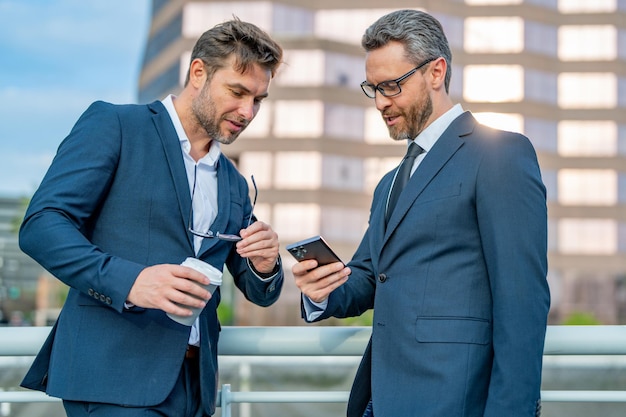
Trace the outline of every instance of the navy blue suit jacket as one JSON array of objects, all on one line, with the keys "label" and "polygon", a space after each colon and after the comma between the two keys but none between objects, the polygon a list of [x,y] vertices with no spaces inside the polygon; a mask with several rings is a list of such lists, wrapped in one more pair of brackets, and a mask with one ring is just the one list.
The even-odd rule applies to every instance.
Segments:
[{"label": "navy blue suit jacket", "polygon": [[[191,328],[171,321],[162,310],[123,307],[127,296],[138,274],[147,266],[166,263],[179,264],[188,256],[194,256],[192,237],[188,230],[191,198],[179,140],[166,108],[158,101],[148,105],[113,105],[102,102],[92,104],[59,147],[56,157],[31,202],[20,231],[20,247],[47,270],[70,287],[67,299],[53,330],[22,384],[63,399],[143,406],[158,404],[166,398],[177,379],[185,354]],[[282,272],[267,283],[253,274],[246,261],[236,254],[233,243],[205,238],[197,257],[220,269],[226,264],[237,286],[248,300],[265,307],[278,299],[283,280]],[[211,229],[227,233],[238,233],[247,223],[251,208],[246,181],[223,154],[218,162],[218,215]],[[200,315],[202,396],[206,412],[213,415],[217,386],[217,343],[220,329],[216,310],[221,295],[217,291]]]},{"label": "navy blue suit jacket", "polygon": [[534,149],[526,137],[481,126],[467,111],[454,121],[426,155],[407,185],[386,227],[384,223],[386,201],[394,172],[385,175],[375,190],[368,229],[349,266],[353,272],[347,282],[330,294],[327,308],[319,318],[355,316],[374,308],[372,337],[356,376],[348,408],[348,416],[360,417],[371,395],[376,417],[420,416],[425,417],[534,417],[539,406],[543,348],[549,305],[549,291],[547,283],[547,220],[546,197]]}]

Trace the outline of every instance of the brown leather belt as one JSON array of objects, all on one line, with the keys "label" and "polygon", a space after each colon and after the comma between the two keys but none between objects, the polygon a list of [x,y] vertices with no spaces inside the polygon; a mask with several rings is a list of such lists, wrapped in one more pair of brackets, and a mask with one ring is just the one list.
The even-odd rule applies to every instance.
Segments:
[{"label": "brown leather belt", "polygon": [[195,359],[199,358],[199,346],[189,345],[188,344],[185,356],[186,359]]}]

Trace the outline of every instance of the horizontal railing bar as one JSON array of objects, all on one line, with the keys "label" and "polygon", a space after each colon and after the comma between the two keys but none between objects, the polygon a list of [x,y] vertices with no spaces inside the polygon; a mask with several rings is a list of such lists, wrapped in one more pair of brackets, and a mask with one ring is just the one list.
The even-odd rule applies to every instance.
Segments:
[{"label": "horizontal railing bar", "polygon": [[296,392],[292,391],[252,391],[248,392],[240,391],[229,393],[229,402],[232,403],[344,403],[348,401],[349,392],[345,391],[328,391],[324,392],[316,391],[300,391]]},{"label": "horizontal railing bar", "polygon": [[[264,357],[268,360],[282,360],[287,362],[313,356],[346,357],[351,356],[357,359],[363,352],[371,334],[370,327],[295,326],[291,327],[223,327],[219,344],[219,354],[226,363],[231,358]],[[599,356],[626,355],[626,326],[548,326],[544,354],[555,357],[595,355]],[[223,401],[227,405],[237,403],[342,403],[347,401],[349,393],[344,391],[274,391],[270,392],[248,391],[231,392],[229,384],[223,384],[217,402]],[[28,357],[36,354],[48,335],[51,327],[0,327],[0,356]],[[545,390],[541,394],[544,402],[626,402],[626,391],[577,391]],[[55,402],[60,400],[39,391],[0,391],[0,403],[22,403]]]},{"label": "horizontal railing bar", "polygon": [[[270,391],[272,392],[263,391],[245,392],[229,392],[228,403],[237,403],[343,403],[348,401],[348,391],[329,391],[325,392],[315,391],[310,392],[304,391]],[[541,394],[543,402],[626,402],[626,391],[595,391],[591,390],[581,391],[544,390]],[[57,402],[61,399],[49,396],[42,392],[30,391],[0,392],[0,403],[36,403]]]},{"label": "horizontal railing bar", "polygon": [[55,402],[62,401],[58,398],[52,397],[42,392],[36,391],[7,391],[5,392],[0,392],[0,403],[32,403],[51,402]]},{"label": "horizontal railing bar", "polygon": [[615,402],[617,403],[626,402],[626,391],[581,390],[566,391],[564,390],[546,390],[541,393],[543,403],[544,402]]},{"label": "horizontal railing bar", "polygon": [[[369,339],[372,330],[368,327],[337,326],[251,327],[232,327],[224,326],[220,337],[219,355],[266,356],[358,356],[362,354]],[[626,326],[548,326],[544,351],[545,355],[626,355]],[[0,327],[0,356],[31,356],[36,354],[50,331],[50,327]]]}]

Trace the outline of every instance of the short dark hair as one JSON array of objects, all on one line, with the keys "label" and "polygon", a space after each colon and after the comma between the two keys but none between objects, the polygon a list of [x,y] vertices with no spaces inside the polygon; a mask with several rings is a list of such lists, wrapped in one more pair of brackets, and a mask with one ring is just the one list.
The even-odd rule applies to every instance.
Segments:
[{"label": "short dark hair", "polygon": [[430,58],[443,57],[447,63],[447,69],[445,77],[445,88],[448,93],[451,76],[451,67],[452,57],[447,38],[439,21],[430,14],[416,10],[406,9],[392,12],[380,18],[367,29],[362,38],[362,47],[368,52],[383,47],[393,40],[403,44],[408,59],[416,65]]},{"label": "short dark hair", "polygon": [[[270,71],[273,78],[282,61],[283,51],[280,45],[275,41],[264,31],[252,23],[244,22],[235,16],[232,20],[221,23],[203,33],[197,41],[192,51],[190,63],[199,58],[204,62],[209,78],[219,69],[223,68],[228,57],[234,54],[235,58],[235,69],[243,73],[249,69],[251,65],[258,64]],[[189,70],[186,77],[185,86],[189,81]]]}]

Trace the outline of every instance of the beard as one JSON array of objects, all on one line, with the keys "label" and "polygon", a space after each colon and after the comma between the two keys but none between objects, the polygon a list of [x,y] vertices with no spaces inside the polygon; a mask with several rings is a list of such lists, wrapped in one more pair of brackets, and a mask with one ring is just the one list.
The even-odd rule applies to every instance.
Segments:
[{"label": "beard", "polygon": [[397,126],[390,126],[388,129],[391,138],[395,140],[415,139],[424,129],[433,112],[433,106],[431,96],[425,93],[425,98],[422,102],[417,101],[410,107],[406,111],[402,111],[399,116],[403,117],[405,123]]},{"label": "beard", "polygon": [[233,143],[249,122],[239,117],[233,116],[236,121],[245,125],[239,132],[229,132],[226,134],[222,133],[220,126],[221,122],[226,118],[217,116],[217,109],[215,103],[210,96],[208,81],[203,87],[200,93],[192,102],[192,113],[198,123],[205,131],[209,137],[219,143],[227,145]]}]

